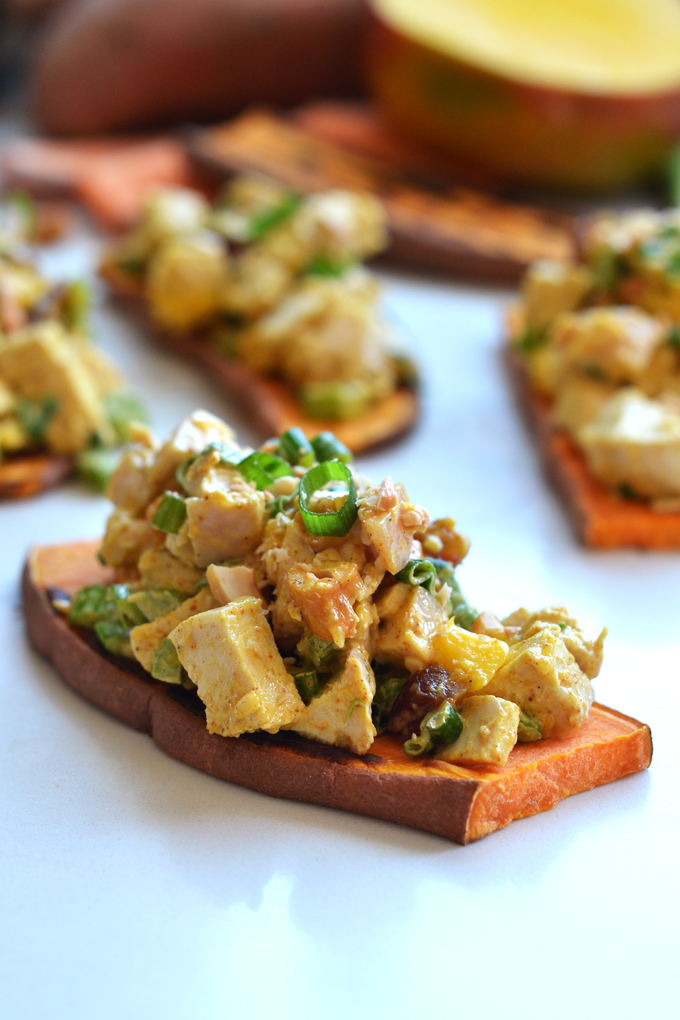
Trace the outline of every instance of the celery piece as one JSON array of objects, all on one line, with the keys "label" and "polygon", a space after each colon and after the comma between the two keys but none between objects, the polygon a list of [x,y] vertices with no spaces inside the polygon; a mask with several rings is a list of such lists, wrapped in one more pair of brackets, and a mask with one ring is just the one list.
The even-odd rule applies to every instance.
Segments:
[{"label": "celery piece", "polygon": [[180,662],[175,647],[170,639],[166,638],[154,655],[151,668],[151,676],[155,679],[174,684],[183,684],[183,678],[186,672]]},{"label": "celery piece", "polygon": [[101,643],[107,652],[129,658],[134,658],[129,638],[129,628],[115,619],[105,619],[95,624],[94,629]]},{"label": "celery piece", "polygon": [[328,671],[331,667],[332,661],[337,650],[337,646],[333,642],[320,638],[310,632],[300,640],[297,646],[297,650],[303,659],[309,662],[319,671]]},{"label": "celery piece", "polygon": [[103,448],[94,448],[80,452],[76,459],[76,469],[81,478],[98,492],[104,493],[109,480],[117,468],[121,455],[119,450],[115,450]]},{"label": "celery piece", "polygon": [[359,380],[346,382],[318,382],[305,384],[299,388],[299,397],[305,412],[312,419],[342,420],[356,418],[365,412],[371,402],[370,387],[365,383]]},{"label": "celery piece", "polygon": [[100,621],[115,619],[118,601],[128,598],[130,591],[129,586],[124,584],[115,584],[110,586],[100,585],[88,586],[79,590],[73,597],[68,616],[68,622],[74,626],[92,628]]}]

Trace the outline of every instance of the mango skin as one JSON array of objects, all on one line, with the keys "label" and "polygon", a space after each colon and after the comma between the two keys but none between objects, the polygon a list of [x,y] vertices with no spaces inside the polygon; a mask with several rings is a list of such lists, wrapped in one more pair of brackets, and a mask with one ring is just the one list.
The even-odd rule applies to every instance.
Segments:
[{"label": "mango skin", "polygon": [[448,57],[401,34],[371,12],[365,49],[368,86],[387,118],[410,135],[491,168],[505,177],[527,183],[562,187],[579,191],[600,192],[629,187],[661,174],[680,131],[680,90],[642,96],[598,95],[570,92],[512,81]]}]

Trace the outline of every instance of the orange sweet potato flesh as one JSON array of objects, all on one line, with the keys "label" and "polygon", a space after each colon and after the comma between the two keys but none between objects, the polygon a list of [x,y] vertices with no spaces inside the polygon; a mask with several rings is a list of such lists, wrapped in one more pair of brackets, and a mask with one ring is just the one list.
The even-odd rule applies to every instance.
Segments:
[{"label": "orange sweet potato flesh", "polygon": [[54,487],[66,479],[73,471],[74,466],[72,458],[44,453],[18,454],[8,456],[0,462],[0,499],[14,499],[27,498]]},{"label": "orange sweet potato flesh", "polygon": [[624,499],[593,477],[583,454],[564,431],[553,424],[550,401],[533,388],[521,358],[507,346],[505,354],[510,376],[517,398],[517,404],[536,440],[546,473],[565,503],[577,534],[586,545],[596,548],[609,549],[632,547],[654,550],[680,549],[680,513],[656,512],[641,500]]},{"label": "orange sweet potato flesh", "polygon": [[562,799],[648,767],[652,753],[651,735],[647,725],[597,704],[583,727],[569,737],[515,747],[505,768],[463,768],[432,760],[417,762],[405,755],[398,740],[388,735],[378,738],[364,757],[284,733],[275,736],[259,733],[232,739],[208,734],[197,699],[193,705],[185,691],[151,680],[137,665],[104,654],[81,632],[74,631],[52,608],[44,589],[54,587],[71,592],[86,583],[106,582],[111,577],[95,558],[97,541],[33,549],[23,576],[24,605],[29,635],[37,650],[51,659],[62,677],[87,699],[137,729],[150,734],[158,745],[172,756],[210,774],[274,796],[329,806],[418,828],[464,844],[480,838],[518,819],[551,809]]},{"label": "orange sweet potato flesh", "polygon": [[356,454],[398,439],[413,428],[420,414],[419,398],[412,389],[402,386],[357,418],[344,421],[326,421],[307,417],[293,392],[282,382],[259,375],[243,364],[221,355],[205,337],[161,329],[153,324],[146,310],[141,287],[137,281],[105,261],[100,271],[114,291],[122,298],[146,331],[151,332],[158,342],[198,365],[234,399],[241,404],[255,426],[268,438],[298,425],[309,438],[329,429]]}]

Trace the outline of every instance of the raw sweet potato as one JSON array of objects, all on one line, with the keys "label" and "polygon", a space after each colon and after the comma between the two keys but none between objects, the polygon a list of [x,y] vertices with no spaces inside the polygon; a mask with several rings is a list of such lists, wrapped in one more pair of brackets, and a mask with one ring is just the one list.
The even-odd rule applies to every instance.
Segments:
[{"label": "raw sweet potato", "polygon": [[465,768],[438,761],[415,761],[402,751],[400,740],[390,735],[377,738],[366,756],[319,744],[285,731],[273,736],[260,732],[233,738],[208,734],[198,698],[181,688],[151,680],[138,665],[102,652],[69,625],[52,607],[45,589],[56,588],[71,592],[88,583],[107,583],[110,579],[95,558],[97,542],[35,548],[26,566],[23,581],[25,614],[30,638],[37,650],[52,660],[61,677],[87,699],[138,730],[148,733],[166,753],[207,773],[273,796],[320,804],[403,824],[467,844],[507,825],[512,821],[550,809],[564,798],[648,767],[653,750],[648,726],[597,704],[584,725],[569,737],[516,745],[506,766]]},{"label": "raw sweet potato", "polygon": [[33,87],[33,109],[40,124],[50,132],[68,134],[91,133],[194,119],[205,119],[227,115],[254,101],[290,105],[318,95],[349,95],[359,93],[359,44],[365,8],[364,0],[125,0],[77,0],[60,12],[37,54]]}]

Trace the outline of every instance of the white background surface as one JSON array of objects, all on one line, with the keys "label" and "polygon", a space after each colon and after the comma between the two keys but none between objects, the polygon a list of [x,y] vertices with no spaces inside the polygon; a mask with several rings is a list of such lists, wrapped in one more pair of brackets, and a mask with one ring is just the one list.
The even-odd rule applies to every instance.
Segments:
[{"label": "white background surface", "polygon": [[[460,578],[472,601],[503,614],[517,607],[565,603],[592,636],[606,623],[610,630],[597,698],[652,725],[656,753],[651,770],[568,800],[547,814],[525,820],[466,848],[391,824],[263,796],[216,780],[168,758],[149,740],[81,700],[26,643],[16,582],[29,545],[99,535],[108,505],[75,483],[26,503],[0,504],[0,649],[0,751],[2,766],[0,833],[0,1014],[12,1020],[115,1020],[245,1017],[309,1018],[496,1017],[670,1017],[677,1014],[679,884],[678,709],[680,554],[589,553],[577,545],[563,512],[541,476],[534,451],[513,406],[499,362],[502,312],[509,295],[457,285],[386,276],[386,304],[414,336],[427,382],[423,423],[402,445],[361,461],[374,478],[390,473],[437,517],[452,513],[474,542]],[[160,353],[111,309],[96,314],[97,335],[147,401],[160,434],[198,405],[243,425],[223,396],[191,368]],[[77,275],[93,246],[84,242],[64,244],[46,260],[55,275]]]}]

